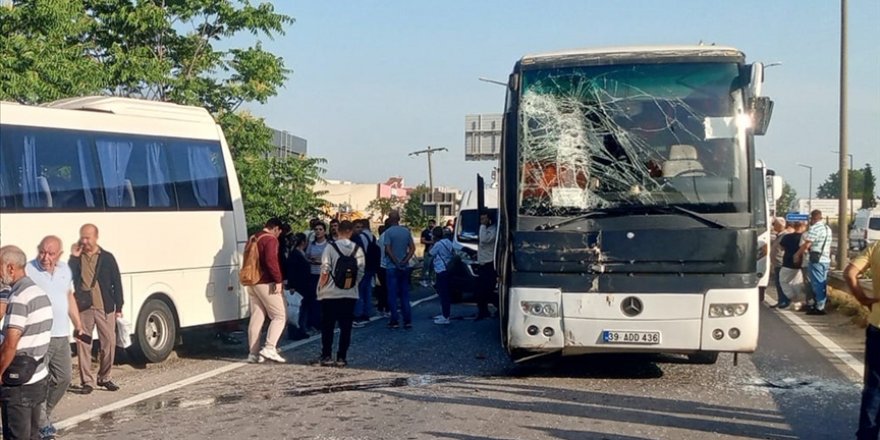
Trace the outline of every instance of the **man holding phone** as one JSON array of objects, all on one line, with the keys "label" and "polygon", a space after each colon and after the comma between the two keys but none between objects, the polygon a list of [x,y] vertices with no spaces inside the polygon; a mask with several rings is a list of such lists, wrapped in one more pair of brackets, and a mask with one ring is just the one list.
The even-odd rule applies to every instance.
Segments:
[{"label": "man holding phone", "polygon": [[48,396],[42,408],[40,419],[40,432],[42,440],[53,439],[57,433],[50,420],[52,411],[66,392],[71,381],[72,365],[68,338],[71,333],[70,322],[78,334],[83,333],[79,315],[73,295],[72,273],[68,265],[59,259],[63,253],[63,246],[60,237],[51,235],[43,238],[37,248],[38,257],[26,264],[26,272],[29,278],[48,295],[51,303],[53,319],[49,349],[44,360],[49,372]]},{"label": "man holding phone", "polygon": [[91,335],[96,326],[101,344],[99,356],[100,367],[96,379],[91,367],[91,341],[86,338],[77,338],[77,351],[83,394],[89,394],[97,387],[102,387],[110,391],[116,391],[120,388],[111,380],[112,368],[114,362],[116,342],[116,319],[122,316],[122,309],[124,302],[121,275],[114,255],[97,245],[98,229],[94,224],[85,224],[80,229],[80,241],[72,246],[69,264],[73,277],[73,285],[82,328],[80,334]]}]

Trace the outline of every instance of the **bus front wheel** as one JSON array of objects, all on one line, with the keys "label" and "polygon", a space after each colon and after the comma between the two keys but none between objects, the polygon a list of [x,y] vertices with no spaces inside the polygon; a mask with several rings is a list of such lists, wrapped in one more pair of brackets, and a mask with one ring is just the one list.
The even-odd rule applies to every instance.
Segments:
[{"label": "bus front wheel", "polygon": [[172,352],[176,339],[177,326],[174,315],[167,303],[159,299],[151,299],[145,303],[141,310],[137,321],[134,344],[135,354],[145,362],[156,363],[164,361]]},{"label": "bus front wheel", "polygon": [[692,353],[687,355],[690,362],[696,364],[704,364],[708,365],[716,363],[720,352],[701,351],[701,352]]}]

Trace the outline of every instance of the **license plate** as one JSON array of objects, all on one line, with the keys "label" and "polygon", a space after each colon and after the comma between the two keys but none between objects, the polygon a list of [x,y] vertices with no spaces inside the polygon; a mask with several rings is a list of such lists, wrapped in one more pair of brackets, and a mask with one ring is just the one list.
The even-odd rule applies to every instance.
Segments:
[{"label": "license plate", "polygon": [[604,330],[602,333],[602,339],[604,343],[619,344],[644,344],[651,345],[660,343],[660,332],[652,331],[628,331]]}]

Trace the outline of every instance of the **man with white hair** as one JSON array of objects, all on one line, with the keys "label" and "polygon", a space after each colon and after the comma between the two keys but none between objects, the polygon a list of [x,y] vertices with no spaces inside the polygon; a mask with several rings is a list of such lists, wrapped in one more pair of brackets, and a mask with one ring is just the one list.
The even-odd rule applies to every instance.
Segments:
[{"label": "man with white hair", "polygon": [[25,267],[27,262],[24,252],[16,246],[2,246],[0,250],[0,277],[3,283],[12,287],[8,300],[8,307],[2,331],[4,337],[0,349],[0,415],[2,415],[3,435],[5,439],[28,439],[39,438],[41,405],[47,400],[48,370],[43,360],[49,348],[53,321],[51,303],[45,292],[26,276]]},{"label": "man with white hair", "polygon": [[26,265],[26,275],[49,296],[52,307],[53,317],[50,345],[44,363],[49,371],[48,395],[41,412],[41,426],[40,433],[42,440],[54,439],[57,432],[50,420],[52,412],[66,392],[71,381],[72,371],[71,353],[68,339],[71,333],[71,321],[79,334],[83,332],[73,293],[72,273],[68,265],[59,259],[63,253],[62,240],[56,236],[51,235],[43,238],[37,248],[37,257]]}]

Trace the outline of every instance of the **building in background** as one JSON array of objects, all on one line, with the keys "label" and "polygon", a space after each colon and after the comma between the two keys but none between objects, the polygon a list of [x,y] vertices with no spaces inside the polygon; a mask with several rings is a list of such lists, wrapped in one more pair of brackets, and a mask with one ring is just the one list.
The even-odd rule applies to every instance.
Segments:
[{"label": "building in background", "polygon": [[307,156],[307,140],[303,138],[294,135],[282,130],[272,129],[273,133],[273,143],[276,149],[272,154],[272,156],[280,158],[295,156]]},{"label": "building in background", "polygon": [[[801,213],[808,213],[812,210],[818,210],[822,211],[824,217],[831,219],[837,219],[839,215],[839,205],[838,199],[814,199],[811,200],[807,199],[797,199],[794,203],[794,209],[792,210]],[[852,199],[848,205],[852,207],[853,210],[857,211],[862,208],[862,203],[861,199]],[[850,213],[850,218],[852,218],[853,213]]]},{"label": "building in background", "polygon": [[433,194],[423,194],[422,201],[422,211],[430,218],[436,219],[440,223],[450,218],[454,218],[458,211],[462,194],[459,190],[452,188],[439,187],[434,189]]}]

